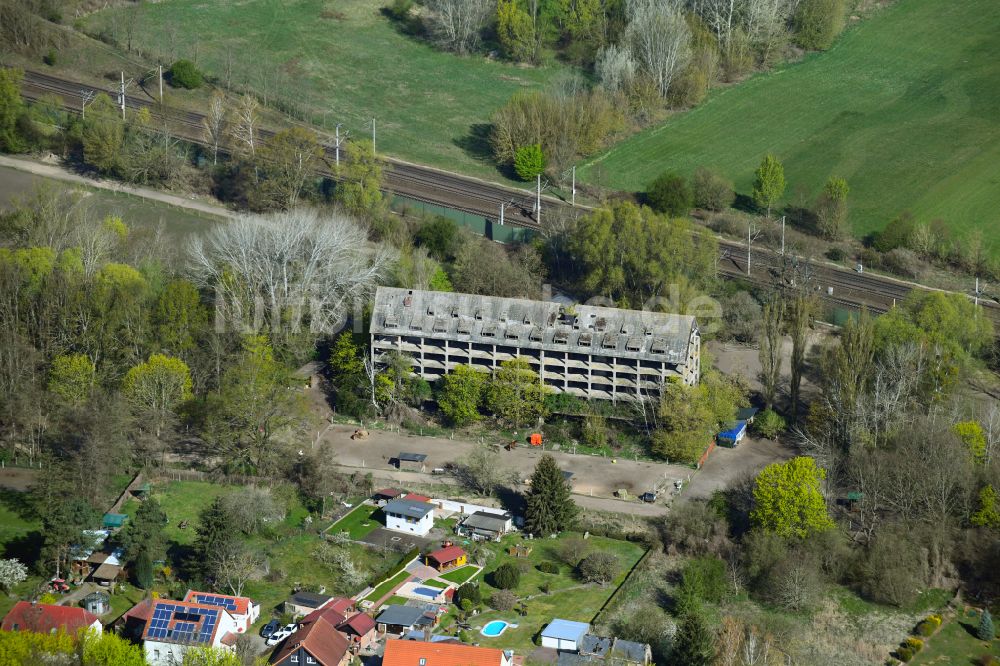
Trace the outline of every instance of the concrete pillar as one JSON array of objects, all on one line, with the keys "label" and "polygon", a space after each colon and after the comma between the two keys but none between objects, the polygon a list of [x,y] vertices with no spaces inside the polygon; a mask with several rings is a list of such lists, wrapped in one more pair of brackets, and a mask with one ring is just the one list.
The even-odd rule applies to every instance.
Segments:
[{"label": "concrete pillar", "polygon": [[568,364],[569,358],[569,353],[567,350],[564,354],[564,365],[563,369],[564,373],[563,375],[564,383],[564,392],[568,392],[568,378],[570,373],[570,369]]}]

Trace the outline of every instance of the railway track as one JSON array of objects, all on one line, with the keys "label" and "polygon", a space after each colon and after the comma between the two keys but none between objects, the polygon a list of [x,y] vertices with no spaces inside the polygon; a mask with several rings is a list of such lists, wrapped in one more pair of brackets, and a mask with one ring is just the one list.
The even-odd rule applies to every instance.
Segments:
[{"label": "railway track", "polygon": [[[439,205],[492,219],[497,219],[501,205],[505,206],[505,221],[513,226],[540,229],[534,210],[535,198],[531,193],[465,176],[389,158],[385,175],[385,188],[389,192],[434,205]],[[810,263],[811,279],[822,299],[833,304],[853,308],[863,306],[874,312],[884,312],[903,299],[914,289],[928,289],[919,285],[878,275],[859,273],[823,263]],[[760,285],[772,285],[781,279],[780,268],[783,258],[771,249],[753,249],[749,279],[746,269],[746,246],[720,237],[719,244],[723,257],[719,264],[719,272],[728,277],[747,279]],[[22,95],[33,100],[47,94],[59,95],[68,109],[79,112],[82,94],[104,92],[117,99],[114,87],[102,88],[70,81],[39,72],[26,71],[22,85]],[[203,114],[171,108],[163,108],[143,89],[146,98],[126,94],[125,107],[134,110],[146,108],[153,114],[162,113],[180,138],[203,145]],[[334,179],[339,178],[332,167],[335,160],[335,148],[324,145],[326,165],[319,171],[323,176]],[[1000,304],[989,299],[980,302],[1000,333]],[[542,209],[565,208],[569,205],[560,199],[542,196]],[[261,129],[260,136],[265,142],[275,134],[273,130]],[[576,206],[583,211],[588,206]]]}]

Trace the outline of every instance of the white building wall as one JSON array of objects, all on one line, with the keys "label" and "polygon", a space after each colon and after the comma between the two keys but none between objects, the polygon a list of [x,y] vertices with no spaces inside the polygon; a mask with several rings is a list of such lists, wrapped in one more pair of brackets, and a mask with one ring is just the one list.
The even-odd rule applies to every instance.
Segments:
[{"label": "white building wall", "polygon": [[390,514],[386,514],[386,527],[390,530],[420,536],[424,536],[433,528],[434,516],[434,512],[431,511],[418,521],[411,519],[412,523],[405,518]]}]

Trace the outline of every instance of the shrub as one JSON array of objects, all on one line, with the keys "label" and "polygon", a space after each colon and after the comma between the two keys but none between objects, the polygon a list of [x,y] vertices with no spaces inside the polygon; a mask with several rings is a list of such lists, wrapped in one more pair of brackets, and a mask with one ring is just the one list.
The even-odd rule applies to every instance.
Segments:
[{"label": "shrub", "polygon": [[517,596],[509,590],[504,589],[498,591],[493,594],[490,600],[490,606],[497,611],[508,611],[514,608],[517,602]]},{"label": "shrub", "polygon": [[614,580],[618,573],[618,560],[612,553],[604,551],[600,551],[590,554],[580,562],[579,569],[581,577],[585,582],[595,582],[604,585]]},{"label": "shrub", "polygon": [[786,430],[787,424],[784,418],[771,409],[766,409],[755,417],[753,425],[753,430],[760,435],[768,439],[775,439],[778,435]]},{"label": "shrub", "polygon": [[991,614],[988,609],[984,609],[980,617],[980,621],[977,628],[976,634],[979,639],[985,641],[992,641],[995,637],[995,629]]},{"label": "shrub", "polygon": [[720,175],[704,167],[699,167],[695,172],[692,178],[692,190],[694,205],[700,208],[715,211],[723,211],[732,205],[735,196],[732,183]]},{"label": "shrub", "polygon": [[913,637],[908,637],[905,642],[905,646],[911,648],[915,654],[921,651],[924,645],[923,641],[919,638]]},{"label": "shrub", "polygon": [[941,616],[937,614],[933,614],[927,617],[927,621],[933,623],[936,627],[940,627],[943,621]]},{"label": "shrub", "polygon": [[688,214],[693,204],[693,199],[691,191],[686,181],[681,177],[673,173],[668,172],[661,175],[653,181],[647,189],[646,200],[650,207],[661,213],[666,213],[674,217]]},{"label": "shrub", "polygon": [[519,178],[525,181],[533,180],[544,171],[545,165],[544,155],[540,144],[531,144],[517,148],[514,158],[514,169]]},{"label": "shrub", "polygon": [[908,647],[903,646],[896,649],[896,654],[897,658],[904,663],[909,662],[913,658],[914,654],[912,650]]},{"label": "shrub", "polygon": [[509,563],[506,563],[499,566],[493,573],[493,586],[501,590],[509,590],[517,588],[520,583],[521,572],[517,567]]},{"label": "shrub", "polygon": [[463,600],[468,600],[474,605],[479,604],[482,599],[482,595],[479,585],[472,583],[465,583],[456,590],[454,597],[454,603],[461,606]]},{"label": "shrub", "polygon": [[844,260],[846,257],[846,253],[844,249],[840,247],[832,247],[824,254],[829,260],[837,262]]},{"label": "shrub", "polygon": [[935,629],[935,625],[927,620],[924,620],[916,625],[914,632],[918,635],[924,637],[929,637],[934,633]]},{"label": "shrub", "polygon": [[43,57],[43,61],[46,65],[50,66],[54,66],[57,62],[57,54],[54,49],[50,49]]},{"label": "shrub", "polygon": [[547,561],[543,561],[538,565],[537,569],[543,573],[552,574],[559,574],[559,566],[555,562]]},{"label": "shrub", "polygon": [[182,59],[174,62],[169,71],[169,78],[171,86],[189,89],[194,89],[200,87],[204,82],[203,76],[191,61]]},{"label": "shrub", "polygon": [[814,50],[823,50],[828,49],[844,27],[847,9],[845,0],[805,0],[798,7],[793,20],[795,31],[795,40],[802,48]]}]

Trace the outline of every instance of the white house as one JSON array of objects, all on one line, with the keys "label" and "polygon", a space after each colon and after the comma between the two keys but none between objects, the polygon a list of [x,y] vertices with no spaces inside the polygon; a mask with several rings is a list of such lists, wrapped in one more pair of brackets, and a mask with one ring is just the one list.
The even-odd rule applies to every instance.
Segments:
[{"label": "white house", "polygon": [[184,601],[209,606],[215,606],[223,608],[231,615],[236,623],[238,633],[246,632],[250,627],[260,617],[260,604],[254,604],[250,598],[189,590],[184,597]]},{"label": "white house", "polygon": [[569,621],[561,619],[555,619],[541,631],[542,647],[551,648],[563,651],[578,651],[584,637],[590,630],[590,625],[582,622]]},{"label": "white house", "polygon": [[435,506],[425,502],[406,499],[397,499],[389,502],[383,508],[387,529],[419,536],[424,536],[433,528]]},{"label": "white house", "polygon": [[142,636],[147,663],[153,666],[175,666],[183,662],[184,654],[190,648],[210,647],[233,650],[239,630],[235,619],[224,607],[183,601],[157,600],[152,606]]}]

